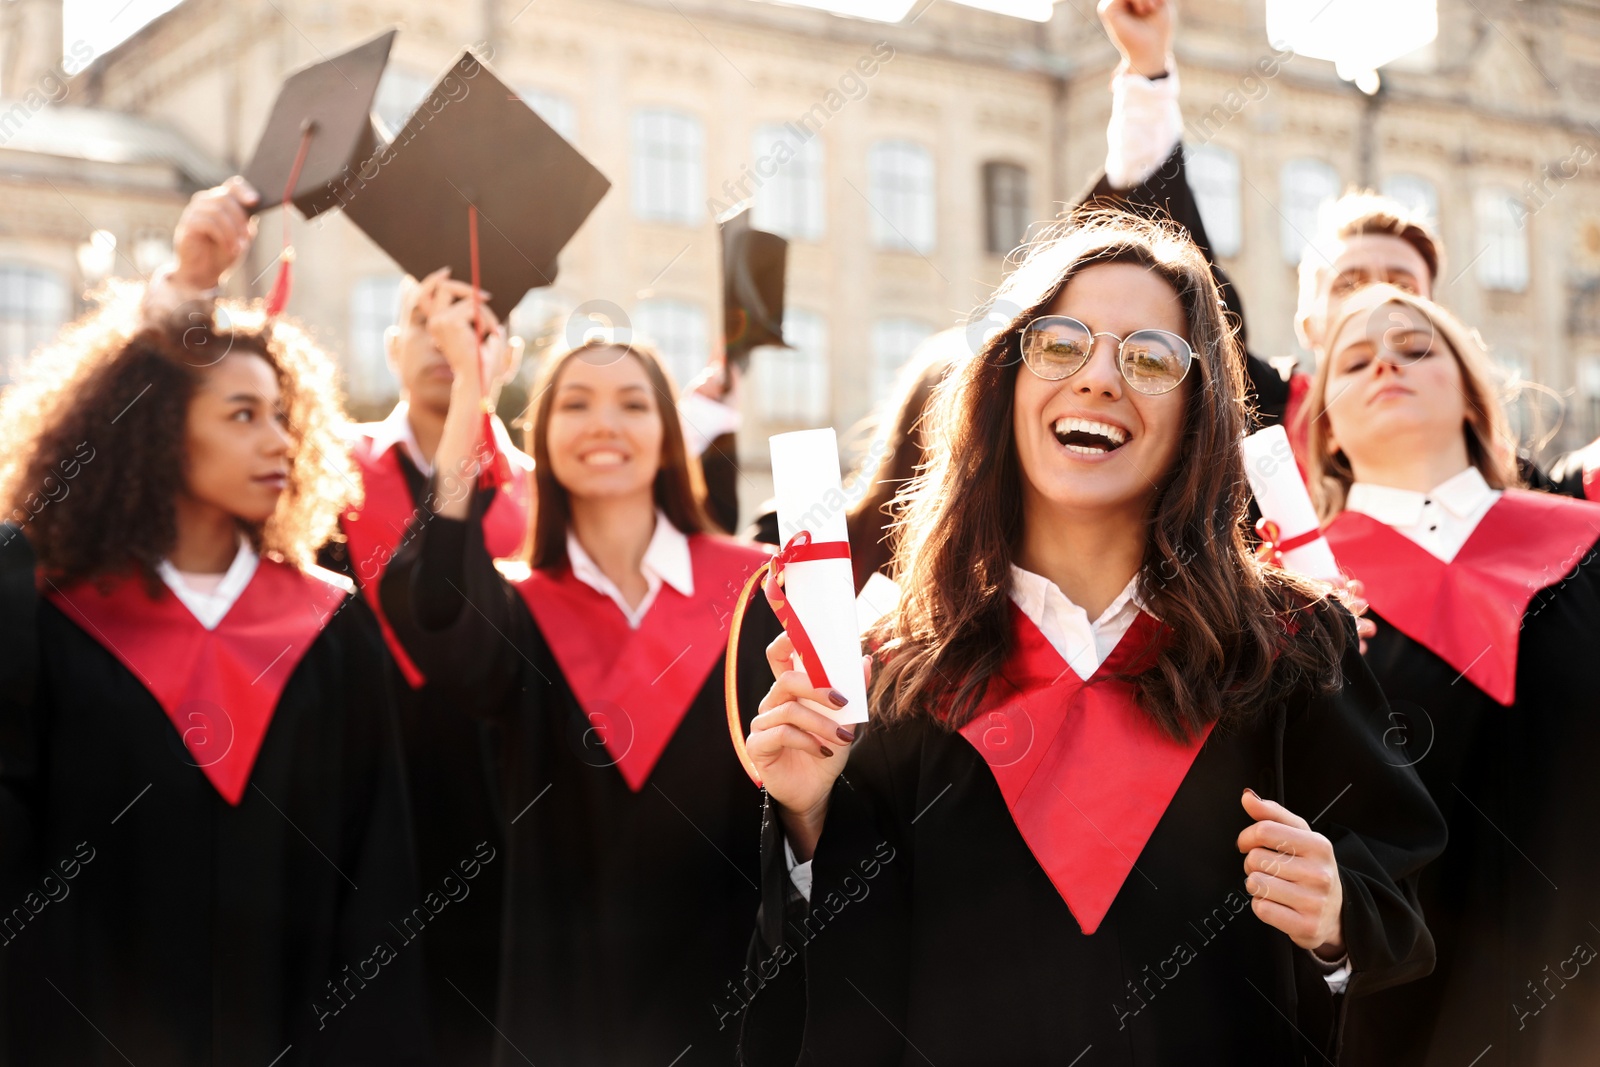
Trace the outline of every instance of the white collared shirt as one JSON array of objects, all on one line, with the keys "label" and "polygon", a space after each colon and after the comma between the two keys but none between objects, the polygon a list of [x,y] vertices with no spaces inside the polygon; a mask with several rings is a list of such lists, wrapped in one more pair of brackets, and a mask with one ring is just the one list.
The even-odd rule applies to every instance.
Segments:
[{"label": "white collared shirt", "polygon": [[1111,187],[1121,190],[1131,189],[1148,180],[1180,141],[1184,124],[1178,98],[1179,88],[1178,74],[1169,61],[1168,77],[1152,80],[1131,71],[1119,74],[1112,81],[1113,98],[1111,116],[1107,131],[1106,177]]},{"label": "white collared shirt", "polygon": [[434,470],[432,461],[422,455],[409,419],[409,403],[403,400],[398,402],[387,417],[381,422],[373,425],[371,434],[373,455],[380,456],[397,445],[403,448],[408,458],[424,477],[431,478]]},{"label": "white collared shirt", "polygon": [[1010,596],[1013,602],[1035,625],[1081,680],[1090,678],[1109,655],[1131,626],[1144,606],[1137,596],[1138,577],[1137,573],[1097,619],[1090,621],[1085,610],[1073,602],[1050,580],[1013,564]]},{"label": "white collared shirt", "polygon": [[229,567],[221,576],[180,572],[166,559],[158,564],[158,573],[163,582],[207,630],[215,630],[249,584],[259,564],[259,557],[245,537],[241,536],[237,553]]},{"label": "white collared shirt", "polygon": [[687,537],[658,509],[653,534],[640,567],[649,588],[637,607],[631,607],[617,585],[602,572],[569,528],[567,539],[568,560],[577,579],[611,599],[623,613],[631,629],[639,628],[664,583],[686,596],[692,596],[694,591],[691,553]]},{"label": "white collared shirt", "polygon": [[1491,488],[1476,467],[1469,467],[1425,493],[1362,482],[1353,482],[1347,495],[1346,509],[1364,514],[1391,527],[1442,561],[1450,562],[1463,546],[1485,514],[1503,494]]}]

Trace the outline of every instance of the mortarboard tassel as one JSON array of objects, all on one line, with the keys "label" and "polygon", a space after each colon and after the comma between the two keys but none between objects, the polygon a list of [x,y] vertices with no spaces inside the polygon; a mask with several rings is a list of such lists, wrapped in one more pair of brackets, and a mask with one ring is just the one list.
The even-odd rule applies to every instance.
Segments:
[{"label": "mortarboard tassel", "polygon": [[[480,490],[499,489],[511,479],[509,460],[498,449],[493,431],[493,409],[487,390],[488,383],[483,383],[485,387],[484,408],[477,455],[480,472],[477,485]],[[478,353],[478,374],[483,374],[482,351],[483,332],[480,299],[480,265],[477,204],[469,203],[469,231],[471,284],[474,319],[474,335]]]},{"label": "mortarboard tassel", "polygon": [[283,249],[280,256],[280,267],[267,299],[266,313],[269,318],[274,318],[283,312],[289,299],[292,285],[292,265],[295,255],[291,240],[289,209],[308,151],[315,124],[308,120],[303,128],[300,143],[290,171],[283,198]]}]

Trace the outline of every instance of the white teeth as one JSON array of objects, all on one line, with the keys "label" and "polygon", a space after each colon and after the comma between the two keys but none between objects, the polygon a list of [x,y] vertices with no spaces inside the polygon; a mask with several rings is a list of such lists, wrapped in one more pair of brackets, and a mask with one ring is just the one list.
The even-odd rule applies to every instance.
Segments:
[{"label": "white teeth", "polygon": [[[1073,432],[1086,433],[1101,437],[1109,441],[1113,447],[1121,446],[1127,439],[1127,434],[1122,429],[1106,423],[1075,417],[1063,417],[1055,422],[1053,429],[1058,436]],[[1090,452],[1098,451],[1090,449]],[[1065,446],[1071,448],[1075,446]]]},{"label": "white teeth", "polygon": [[597,450],[588,454],[583,457],[583,462],[591,465],[606,466],[617,466],[626,462],[626,457],[620,451],[608,450]]}]

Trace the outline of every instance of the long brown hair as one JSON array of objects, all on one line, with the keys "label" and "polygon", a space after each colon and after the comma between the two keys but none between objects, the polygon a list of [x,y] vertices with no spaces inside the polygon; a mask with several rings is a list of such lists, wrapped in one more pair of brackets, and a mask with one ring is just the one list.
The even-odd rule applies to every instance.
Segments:
[{"label": "long brown hair", "polygon": [[956,360],[968,356],[965,330],[953,328],[932,336],[919,345],[898,378],[895,396],[878,413],[881,420],[873,439],[874,447],[883,451],[874,466],[857,474],[868,479],[864,497],[849,509],[846,518],[855,584],[859,592],[874,572],[889,568],[893,555],[890,532],[899,515],[903,491],[916,475],[929,445],[925,417],[936,388]]},{"label": "long brown hair", "polygon": [[1298,686],[1336,687],[1347,619],[1325,606],[1326,589],[1256,562],[1245,541],[1246,483],[1239,443],[1246,423],[1243,354],[1225,323],[1220,295],[1203,257],[1187,237],[1173,227],[1117,213],[1094,212],[1057,225],[1031,242],[1020,265],[995,294],[994,305],[1016,313],[975,358],[957,364],[938,391],[933,412],[940,447],[906,493],[904,518],[897,532],[896,576],[905,592],[898,611],[879,627],[883,662],[875,680],[875,708],[885,720],[931,715],[950,729],[968,721],[1013,646],[1009,610],[1010,567],[1022,530],[1022,478],[1011,421],[1022,328],[1047,308],[1071,277],[1098,263],[1135,263],[1167,281],[1181,301],[1195,358],[1184,419],[1182,452],[1152,504],[1138,594],[1170,632],[1151,668],[1137,676],[1143,708],[1168,736],[1185,739],[1210,722],[1243,717]]},{"label": "long brown hair", "polygon": [[1486,348],[1478,335],[1442,306],[1393,285],[1376,284],[1362,288],[1343,304],[1325,339],[1329,348],[1313,376],[1304,407],[1308,416],[1306,468],[1312,499],[1323,522],[1342,512],[1355,473],[1343,450],[1330,453],[1327,411],[1327,390],[1333,362],[1332,342],[1351,319],[1368,316],[1390,303],[1411,309],[1431,326],[1434,341],[1442,341],[1460,369],[1466,408],[1463,430],[1469,460],[1494,489],[1522,486],[1516,459],[1516,440],[1498,395],[1495,372]]},{"label": "long brown hair", "polygon": [[16,521],[26,529],[44,573],[63,583],[136,569],[154,586],[158,564],[176,545],[176,498],[184,486],[187,410],[206,369],[228,354],[246,353],[264,358],[275,371],[290,440],[288,485],[271,517],[264,524],[238,523],[257,551],[301,567],[312,565],[316,551],[336,529],[340,511],[360,490],[346,452],[336,364],[291,323],[267,320],[261,305],[218,304],[214,320],[149,324],[140,317],[140,286],[114,282],[97,295],[97,306],[32,356],[0,400],[0,438],[9,444],[0,466],[0,521]]},{"label": "long brown hair", "polygon": [[561,373],[574,358],[612,348],[638,361],[646,372],[663,426],[660,466],[653,484],[654,502],[675,528],[686,534],[706,532],[708,526],[703,504],[706,492],[699,461],[688,453],[676,407],[677,390],[656,349],[642,342],[620,343],[597,337],[572,347],[552,351],[545,359],[533,386],[535,398],[524,450],[534,457],[535,502],[528,564],[537,569],[558,567],[567,561],[566,540],[571,518],[570,496],[553,475],[548,444],[548,426]]}]

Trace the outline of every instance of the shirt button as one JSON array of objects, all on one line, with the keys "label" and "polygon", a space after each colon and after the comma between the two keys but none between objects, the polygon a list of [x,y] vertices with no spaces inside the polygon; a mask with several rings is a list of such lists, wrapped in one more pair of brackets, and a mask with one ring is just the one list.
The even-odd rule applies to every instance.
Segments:
[{"label": "shirt button", "polygon": [[1435,525],[1430,525],[1429,528],[1430,532],[1437,532],[1439,526]]}]

